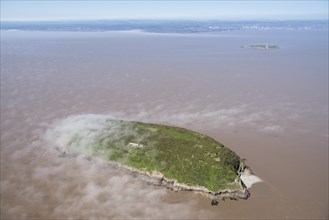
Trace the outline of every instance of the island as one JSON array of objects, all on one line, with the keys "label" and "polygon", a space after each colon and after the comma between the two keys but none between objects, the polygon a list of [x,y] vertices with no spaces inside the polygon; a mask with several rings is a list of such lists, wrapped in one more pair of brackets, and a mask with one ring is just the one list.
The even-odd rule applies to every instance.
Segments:
[{"label": "island", "polygon": [[134,175],[141,175],[151,183],[155,185],[161,185],[176,191],[180,190],[197,192],[212,198],[212,204],[217,205],[217,200],[234,199],[247,199],[250,195],[249,191],[250,185],[248,182],[252,176],[244,161],[235,153],[227,147],[207,135],[183,128],[165,125],[113,119],[108,117],[86,116],[75,116],[56,123],[48,135],[58,147],[64,157],[72,153],[83,153],[92,157],[100,158],[109,162],[125,170]]},{"label": "island", "polygon": [[254,44],[243,46],[241,46],[241,48],[245,48],[260,49],[268,50],[273,49],[277,49],[281,48],[277,45],[269,44],[261,43],[263,44]]}]

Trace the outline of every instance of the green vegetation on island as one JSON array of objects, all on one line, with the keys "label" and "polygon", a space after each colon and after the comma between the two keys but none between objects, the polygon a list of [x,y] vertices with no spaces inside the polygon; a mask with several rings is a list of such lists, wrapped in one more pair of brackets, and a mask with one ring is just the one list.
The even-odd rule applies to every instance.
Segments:
[{"label": "green vegetation on island", "polygon": [[72,126],[62,125],[63,129],[57,129],[56,137],[62,142],[58,143],[68,152],[78,150],[93,156],[116,162],[127,167],[130,167],[148,173],[160,173],[168,179],[174,179],[180,184],[193,187],[205,188],[211,192],[219,192],[222,190],[243,190],[244,188],[240,180],[240,171],[244,168],[244,164],[236,154],[227,147],[210,137],[203,134],[182,128],[169,126],[130,121],[108,119],[95,119],[96,123],[78,121],[76,126]]}]

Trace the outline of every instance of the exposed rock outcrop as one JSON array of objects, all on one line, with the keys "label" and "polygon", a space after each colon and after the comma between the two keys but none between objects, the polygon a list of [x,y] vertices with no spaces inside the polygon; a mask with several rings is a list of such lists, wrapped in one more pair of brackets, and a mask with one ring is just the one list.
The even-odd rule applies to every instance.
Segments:
[{"label": "exposed rock outcrop", "polygon": [[246,199],[250,196],[250,192],[241,181],[243,189],[239,190],[232,190],[228,189],[219,191],[220,192],[215,192],[211,191],[204,187],[198,186],[191,186],[184,184],[178,183],[177,180],[173,179],[166,178],[161,172],[155,171],[151,173],[143,171],[134,168],[118,165],[129,171],[129,173],[134,175],[138,174],[140,179],[142,179],[149,184],[157,186],[163,186],[169,189],[176,191],[193,191],[199,193],[208,197],[212,199],[219,200],[224,200],[229,199],[231,200]]},{"label": "exposed rock outcrop", "polygon": [[220,203],[215,199],[212,199],[211,204],[212,206],[216,206]]},{"label": "exposed rock outcrop", "polygon": [[[122,169],[129,173],[132,177],[138,178],[144,181],[148,184],[158,186],[163,186],[169,189],[176,191],[193,191],[208,197],[208,198],[212,199],[211,203],[212,205],[216,203],[215,201],[230,199],[231,200],[246,199],[250,196],[250,192],[243,182],[240,179],[239,181],[243,189],[235,190],[227,189],[216,192],[211,191],[204,187],[198,186],[191,186],[184,184],[178,183],[177,180],[173,179],[166,178],[161,172],[155,171],[151,173],[141,170],[123,165],[119,163],[111,161],[107,161],[108,165],[116,169]],[[65,154],[65,157],[75,156],[77,155]],[[86,159],[91,160],[91,156],[87,156]],[[252,171],[248,171],[248,173]]]}]

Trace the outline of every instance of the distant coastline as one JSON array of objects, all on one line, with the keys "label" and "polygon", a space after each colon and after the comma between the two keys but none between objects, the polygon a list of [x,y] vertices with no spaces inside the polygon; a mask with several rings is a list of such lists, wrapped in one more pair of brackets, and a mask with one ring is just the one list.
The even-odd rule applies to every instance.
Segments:
[{"label": "distant coastline", "polygon": [[234,31],[242,30],[243,31],[260,30],[264,31],[271,30],[303,30],[324,29],[328,29],[328,24],[326,20],[310,20],[264,21],[235,21],[213,20],[87,20],[83,21],[1,21],[1,30],[13,30],[36,31],[63,31],[86,32],[122,31],[141,30],[139,31],[154,33],[212,33]]}]

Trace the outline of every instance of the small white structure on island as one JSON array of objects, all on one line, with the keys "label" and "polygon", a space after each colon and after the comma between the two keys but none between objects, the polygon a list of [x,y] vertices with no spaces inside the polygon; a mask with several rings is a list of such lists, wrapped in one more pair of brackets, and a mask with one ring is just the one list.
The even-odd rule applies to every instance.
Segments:
[{"label": "small white structure on island", "polygon": [[134,142],[129,142],[128,146],[130,147],[139,148],[145,148],[145,145],[141,144],[133,143]]}]

